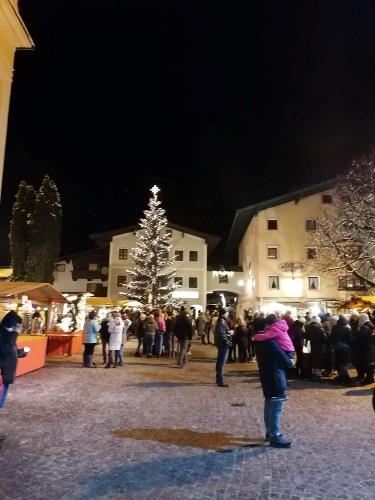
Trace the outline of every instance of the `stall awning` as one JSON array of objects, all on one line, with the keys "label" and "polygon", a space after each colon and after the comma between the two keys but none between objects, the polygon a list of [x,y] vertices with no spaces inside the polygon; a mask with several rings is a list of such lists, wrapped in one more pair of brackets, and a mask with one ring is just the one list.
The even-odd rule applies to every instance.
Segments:
[{"label": "stall awning", "polygon": [[59,303],[67,303],[69,302],[64,295],[63,295],[54,287],[48,283],[24,282],[0,282],[0,300],[9,299],[20,298],[24,295],[27,295],[29,300],[44,304],[48,304],[52,302]]}]

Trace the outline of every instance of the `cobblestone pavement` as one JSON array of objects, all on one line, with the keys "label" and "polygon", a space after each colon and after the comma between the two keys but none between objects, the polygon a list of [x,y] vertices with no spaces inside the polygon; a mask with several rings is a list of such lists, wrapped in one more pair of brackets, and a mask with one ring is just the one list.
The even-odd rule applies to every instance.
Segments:
[{"label": "cobblestone pavement", "polygon": [[[130,341],[126,366],[115,369],[82,369],[80,356],[49,361],[46,368],[19,378],[13,387],[5,408],[0,411],[0,434],[7,437],[0,444],[0,499],[43,499],[161,499],[259,499],[312,500],[375,499],[375,417],[371,405],[370,388],[347,388],[296,381],[291,381],[290,398],[283,413],[284,433],[294,439],[294,446],[288,450],[268,448],[258,438],[263,434],[262,419],[263,400],[255,363],[226,365],[228,389],[214,386],[214,348],[193,343],[191,360],[183,370],[176,369],[174,360],[136,358],[132,356],[135,341]],[[210,432],[223,432],[247,439],[249,446],[230,446],[225,453],[206,449],[203,445]],[[181,428],[196,431],[202,438],[202,447],[197,440],[196,447],[160,442],[157,429],[171,429],[171,437]],[[120,437],[112,432],[131,429],[154,429],[155,440]]]}]

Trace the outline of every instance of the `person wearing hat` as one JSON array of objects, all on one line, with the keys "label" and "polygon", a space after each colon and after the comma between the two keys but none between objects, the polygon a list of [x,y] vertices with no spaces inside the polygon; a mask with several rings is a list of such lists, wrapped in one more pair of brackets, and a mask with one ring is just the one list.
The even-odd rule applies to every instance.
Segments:
[{"label": "person wearing hat", "polygon": [[15,311],[9,311],[3,319],[0,325],[0,367],[3,387],[0,396],[0,408],[3,407],[7,396],[9,385],[15,382],[16,370],[18,361],[18,357],[23,357],[27,355],[24,349],[17,349],[16,344],[16,339],[22,328],[22,319]]},{"label": "person wearing hat", "polygon": [[224,383],[223,376],[223,372],[225,363],[228,355],[229,349],[232,343],[232,340],[228,325],[226,320],[229,314],[223,307],[219,311],[219,316],[216,323],[214,332],[214,336],[215,344],[218,350],[217,360],[216,365],[216,383],[218,387],[229,387],[229,384]]}]

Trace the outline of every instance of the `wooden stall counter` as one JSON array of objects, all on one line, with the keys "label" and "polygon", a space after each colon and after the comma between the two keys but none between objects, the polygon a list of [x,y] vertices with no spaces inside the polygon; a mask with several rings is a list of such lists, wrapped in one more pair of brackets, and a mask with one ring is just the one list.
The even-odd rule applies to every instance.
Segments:
[{"label": "wooden stall counter", "polygon": [[17,348],[30,347],[31,350],[25,358],[19,358],[18,361],[16,375],[17,377],[21,375],[41,368],[45,366],[46,358],[47,336],[43,335],[19,335],[17,339]]},{"label": "wooden stall counter", "polygon": [[73,333],[66,333],[57,331],[53,331],[48,334],[47,354],[51,356],[60,356],[65,355],[70,356],[76,354],[80,354],[82,351],[82,331],[78,331]]}]

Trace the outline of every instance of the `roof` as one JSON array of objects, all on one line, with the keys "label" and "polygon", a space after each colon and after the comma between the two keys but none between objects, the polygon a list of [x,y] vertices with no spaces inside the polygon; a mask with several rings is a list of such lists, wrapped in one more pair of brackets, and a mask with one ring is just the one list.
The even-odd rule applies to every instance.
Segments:
[{"label": "roof", "polygon": [[[201,232],[184,226],[182,226],[169,222],[167,226],[168,228],[198,237],[203,239],[207,242],[208,248],[208,253],[211,253],[218,244],[221,239],[219,236]],[[116,229],[101,233],[91,234],[90,237],[94,242],[100,246],[109,245],[113,237],[119,235],[134,232],[140,230],[140,226],[138,225],[133,225]]]},{"label": "roof", "polygon": [[7,281],[3,282],[0,282],[0,298],[19,298],[23,295],[27,295],[30,300],[47,304],[51,302],[62,303],[67,303],[69,302],[64,295],[63,295],[54,287],[48,283],[26,282],[18,282]]},{"label": "roof", "polygon": [[327,181],[316,184],[291,192],[251,205],[242,208],[237,210],[231,227],[226,246],[226,252],[233,252],[238,246],[245,232],[253,217],[260,211],[292,201],[297,201],[305,197],[333,188],[337,182],[335,178]]}]

